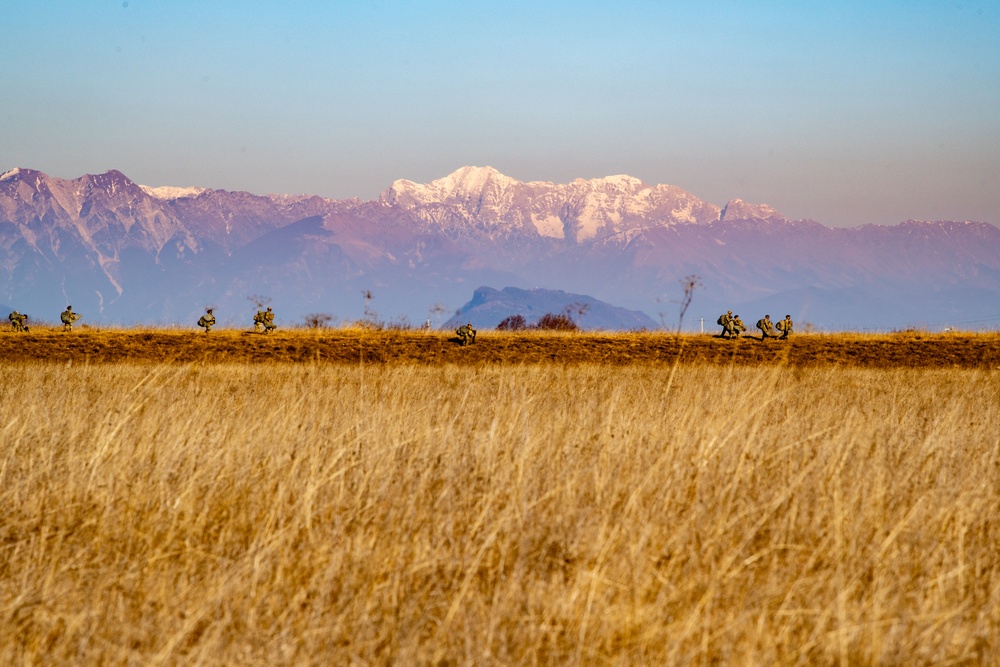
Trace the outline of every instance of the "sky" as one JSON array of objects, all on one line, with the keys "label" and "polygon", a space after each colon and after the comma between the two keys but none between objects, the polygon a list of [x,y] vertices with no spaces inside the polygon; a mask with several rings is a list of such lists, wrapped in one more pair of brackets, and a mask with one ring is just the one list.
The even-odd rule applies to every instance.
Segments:
[{"label": "sky", "polygon": [[667,1],[339,2],[228,0],[3,0],[0,28],[0,171],[25,166],[65,179],[116,168],[140,184],[372,199],[399,177],[426,183],[465,165],[492,166],[514,179],[557,182],[627,173],[650,184],[669,183],[719,206],[734,198],[770,205],[790,218],[809,218],[835,227],[908,220],[979,220],[1000,223],[1000,1],[817,2]]}]

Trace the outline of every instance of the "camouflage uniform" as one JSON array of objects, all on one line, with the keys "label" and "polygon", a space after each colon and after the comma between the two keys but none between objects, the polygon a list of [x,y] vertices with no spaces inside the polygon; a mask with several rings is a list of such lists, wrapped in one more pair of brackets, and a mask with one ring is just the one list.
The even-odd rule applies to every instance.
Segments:
[{"label": "camouflage uniform", "polygon": [[792,332],[794,326],[789,314],[784,319],[777,322],[776,327],[781,333],[779,339],[786,339]]},{"label": "camouflage uniform", "polygon": [[259,309],[253,318],[254,328],[255,332],[260,332],[263,330],[264,322],[264,312]]},{"label": "camouflage uniform", "polygon": [[205,329],[205,333],[209,332],[211,328],[216,322],[215,318],[213,314],[213,309],[207,309],[206,314],[199,318],[197,324]]},{"label": "camouflage uniform", "polygon": [[70,304],[66,310],[61,313],[60,319],[64,326],[63,331],[71,331],[73,327],[73,323],[81,317],[81,315],[72,311],[72,307]]},{"label": "camouflage uniform", "polygon": [[734,316],[731,324],[733,332],[734,337],[739,338],[740,334],[746,331],[747,329],[743,322],[738,315]]},{"label": "camouflage uniform", "polygon": [[277,328],[274,322],[274,314],[270,306],[262,315],[263,318],[262,321],[265,333],[269,333]]},{"label": "camouflage uniform", "polygon": [[23,323],[27,316],[19,313],[20,312],[16,310],[9,314],[9,318],[12,328],[15,332],[23,331],[27,330]]},{"label": "camouflage uniform", "polygon": [[766,340],[769,337],[777,337],[777,335],[774,331],[772,323],[769,314],[764,318],[757,321],[756,326],[762,333],[762,341]]},{"label": "camouflage uniform", "polygon": [[730,336],[734,333],[733,327],[733,315],[731,309],[717,319],[717,323],[723,327],[721,337],[726,338]]},{"label": "camouflage uniform", "polygon": [[476,336],[476,330],[472,328],[471,323],[467,323],[455,331],[463,346],[469,343],[474,343]]}]

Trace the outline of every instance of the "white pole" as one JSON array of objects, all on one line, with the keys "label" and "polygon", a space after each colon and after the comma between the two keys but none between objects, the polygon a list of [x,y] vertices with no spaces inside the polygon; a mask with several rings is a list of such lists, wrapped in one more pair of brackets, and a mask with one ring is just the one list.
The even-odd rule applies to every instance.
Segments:
[{"label": "white pole", "polygon": [[703,335],[704,332],[704,317],[701,317],[700,320],[700,330]]}]

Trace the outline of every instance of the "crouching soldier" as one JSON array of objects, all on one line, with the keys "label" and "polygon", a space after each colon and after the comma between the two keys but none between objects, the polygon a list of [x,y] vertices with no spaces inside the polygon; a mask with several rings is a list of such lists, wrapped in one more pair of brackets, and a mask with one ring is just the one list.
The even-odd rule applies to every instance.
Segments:
[{"label": "crouching soldier", "polygon": [[793,324],[789,314],[784,319],[777,322],[776,327],[781,333],[778,339],[787,339],[792,332]]},{"label": "crouching soldier", "polygon": [[264,325],[264,312],[259,309],[256,313],[253,318],[254,327],[254,331],[259,333],[263,331]]},{"label": "crouching soldier", "polygon": [[78,320],[82,315],[78,313],[74,313],[70,304],[66,310],[62,312],[60,318],[63,325],[63,331],[71,331],[73,327],[74,322]]},{"label": "crouching soldier", "polygon": [[460,340],[463,346],[469,343],[474,343],[476,336],[476,330],[472,328],[471,323],[464,324],[455,331]]},{"label": "crouching soldier", "polygon": [[271,308],[272,307],[267,307],[266,312],[262,313],[263,318],[262,321],[265,333],[269,333],[278,327],[274,324],[274,318],[275,316]]},{"label": "crouching soldier", "polygon": [[213,314],[213,309],[209,308],[206,312],[206,314],[200,317],[197,323],[197,325],[204,328],[206,334],[210,331],[211,327],[217,322]]},{"label": "crouching soldier", "polygon": [[761,340],[765,342],[768,337],[777,337],[768,313],[764,318],[757,321],[756,326],[761,332],[762,336]]}]

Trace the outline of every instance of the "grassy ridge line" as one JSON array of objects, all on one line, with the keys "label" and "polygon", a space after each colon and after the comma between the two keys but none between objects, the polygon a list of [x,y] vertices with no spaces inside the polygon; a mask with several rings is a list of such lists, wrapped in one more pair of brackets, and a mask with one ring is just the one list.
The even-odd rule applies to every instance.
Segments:
[{"label": "grassy ridge line", "polygon": [[5,332],[0,336],[0,361],[48,360],[98,363],[124,361],[288,362],[461,364],[590,363],[621,365],[648,363],[673,363],[678,359],[690,363],[753,365],[770,364],[801,366],[920,367],[1000,367],[1000,334],[817,334],[797,336],[785,341],[752,339],[726,340],[707,335],[676,335],[661,333],[482,333],[476,344],[462,348],[445,332],[341,330],[280,332],[267,335],[225,329],[206,334],[200,332],[122,329],[63,332],[49,329],[22,335]]}]

